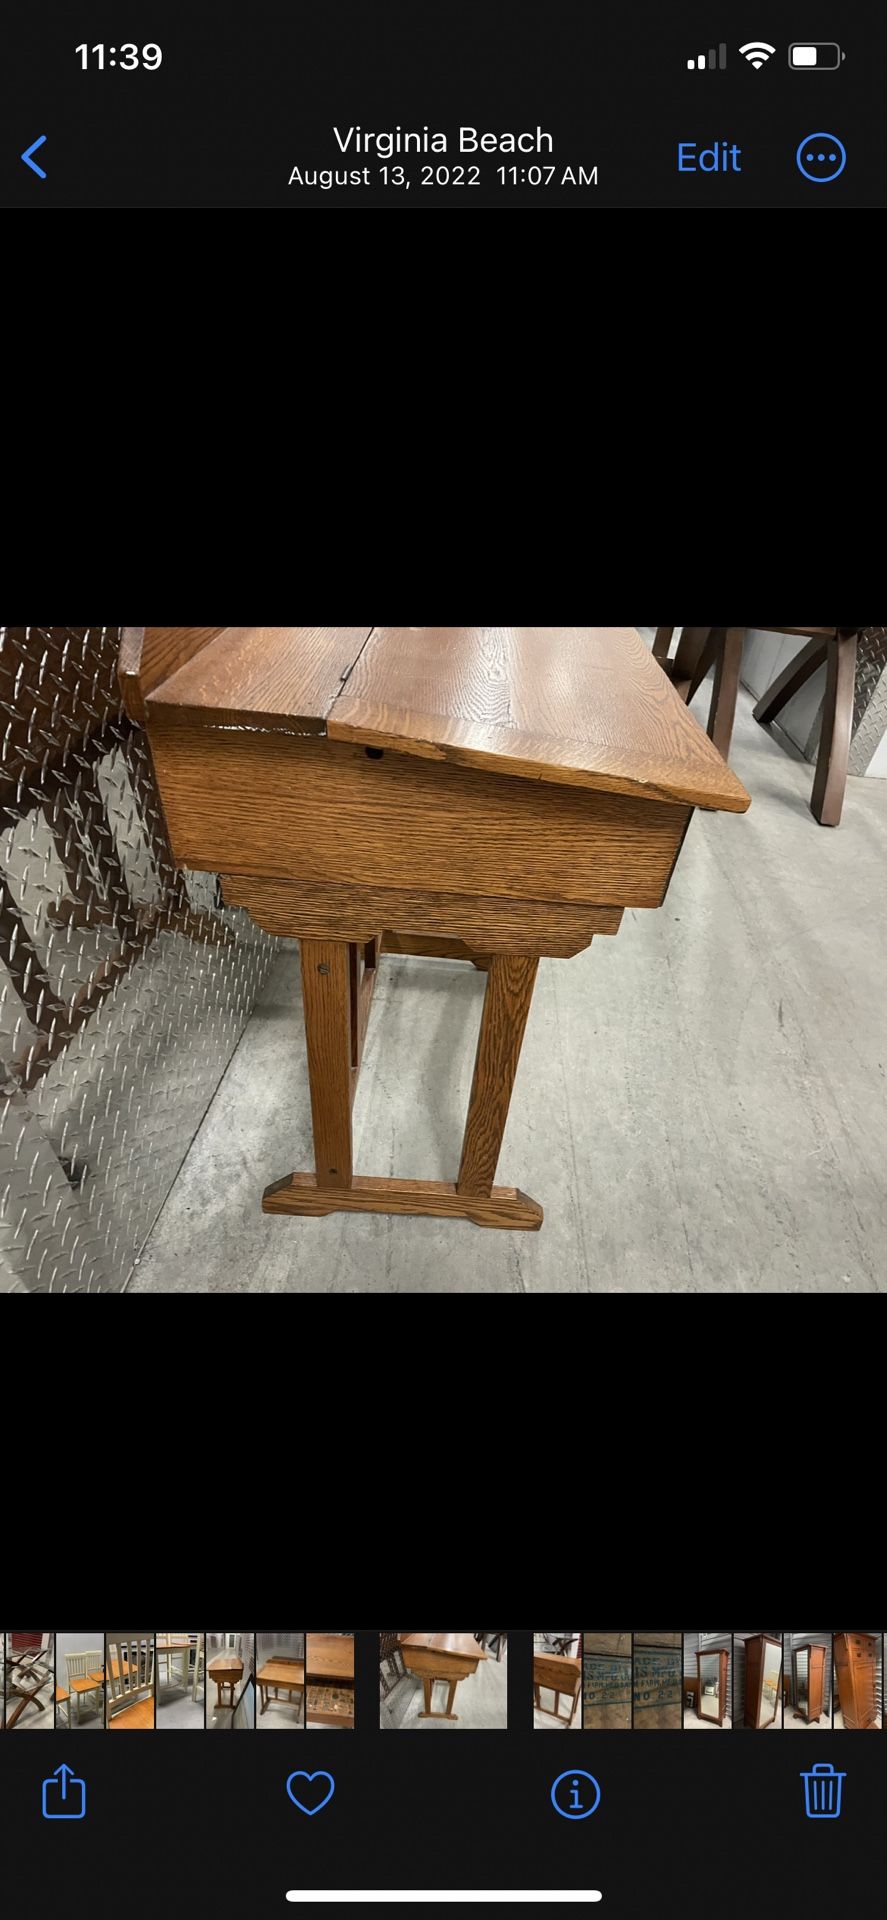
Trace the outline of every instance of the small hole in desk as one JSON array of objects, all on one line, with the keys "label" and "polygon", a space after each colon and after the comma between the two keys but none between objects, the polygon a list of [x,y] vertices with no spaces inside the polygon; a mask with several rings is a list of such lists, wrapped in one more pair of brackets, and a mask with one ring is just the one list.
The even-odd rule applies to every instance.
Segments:
[{"label": "small hole in desk", "polygon": [[373,759],[382,759],[384,750],[371,747],[366,747],[365,750],[366,757]]}]

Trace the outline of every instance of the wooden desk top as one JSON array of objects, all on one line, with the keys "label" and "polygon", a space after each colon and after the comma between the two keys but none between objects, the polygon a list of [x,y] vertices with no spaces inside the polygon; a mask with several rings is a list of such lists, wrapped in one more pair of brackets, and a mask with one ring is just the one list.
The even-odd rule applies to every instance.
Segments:
[{"label": "wooden desk top", "polygon": [[219,1677],[229,1674],[237,1676],[243,1671],[243,1660],[231,1651],[217,1656],[208,1663],[207,1671]]},{"label": "wooden desk top", "polygon": [[401,1637],[399,1644],[403,1647],[414,1647],[445,1655],[452,1655],[460,1658],[487,1659],[487,1655],[471,1633],[414,1633]]},{"label": "wooden desk top", "polygon": [[679,697],[634,628],[468,628],[452,629],[324,628],[126,629],[121,651],[121,681],[129,710],[210,727],[319,735],[434,760],[447,760],[528,779],[742,812],[750,798]]},{"label": "wooden desk top", "polygon": [[349,1682],[353,1681],[354,1667],[354,1649],[352,1637],[309,1633],[307,1637],[306,1660],[306,1671],[311,1678],[317,1680],[337,1680]]},{"label": "wooden desk top", "polygon": [[191,1639],[175,1638],[168,1636],[158,1636],[156,1640],[156,1650],[184,1650],[191,1647]]},{"label": "wooden desk top", "polygon": [[304,1684],[304,1663],[294,1659],[278,1658],[267,1661],[258,1672],[257,1679],[259,1683],[299,1686]]}]

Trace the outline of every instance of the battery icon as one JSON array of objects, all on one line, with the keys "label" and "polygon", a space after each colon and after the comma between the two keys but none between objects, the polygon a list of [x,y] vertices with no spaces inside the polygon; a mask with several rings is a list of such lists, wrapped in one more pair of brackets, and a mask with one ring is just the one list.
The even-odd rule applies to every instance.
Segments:
[{"label": "battery icon", "polygon": [[791,69],[801,71],[820,71],[837,69],[846,57],[839,45],[833,42],[825,42],[811,43],[791,43],[788,50],[788,59]]}]

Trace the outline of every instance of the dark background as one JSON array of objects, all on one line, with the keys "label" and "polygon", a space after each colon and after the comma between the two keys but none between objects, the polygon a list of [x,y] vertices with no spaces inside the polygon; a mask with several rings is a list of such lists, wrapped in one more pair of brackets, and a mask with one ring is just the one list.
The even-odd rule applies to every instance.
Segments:
[{"label": "dark background", "polygon": [[[734,0],[713,9],[694,0],[677,11],[642,0],[250,0],[249,7],[209,6],[206,0],[53,0],[38,10],[10,0],[4,30],[2,203],[28,207],[320,206],[827,207],[883,205],[886,168],[880,103],[887,38],[884,11],[825,0],[768,0],[751,11]],[[482,155],[480,188],[419,187],[420,155],[407,156],[412,188],[298,189],[287,185],[291,167],[379,165],[372,156],[338,154],[332,124],[441,129],[448,134],[449,152],[428,159],[453,165],[479,158],[456,151],[460,123],[496,131],[543,127],[554,135],[555,180],[567,165],[599,166],[598,187],[501,188],[497,165],[531,165],[537,156]],[[82,71],[74,48],[81,43],[159,42],[165,56],[158,72]],[[811,185],[796,170],[797,142],[823,128],[842,138],[849,154],[845,173],[833,185]],[[743,155],[740,175],[678,175],[678,140],[737,142]],[[786,61],[791,40],[838,39],[848,56],[836,73],[793,74]],[[687,73],[686,58],[724,39],[729,49],[726,72]],[[758,72],[739,57],[738,47],[753,36],[775,43],[776,55]],[[18,156],[41,133],[48,139],[36,157],[48,176],[39,181]]]},{"label": "dark background", "polygon": [[[836,1733],[812,1740],[788,1731],[761,1742],[731,1734],[704,1744],[680,1733],[572,1734],[566,1741],[544,1737],[531,1726],[531,1635],[514,1633],[509,1640],[509,1730],[411,1742],[403,1734],[379,1731],[376,1636],[358,1634],[357,1731],[224,1739],[155,1732],[124,1741],[0,1738],[0,1801],[9,1914],[163,1915],[284,1915],[287,1887],[600,1888],[602,1916],[801,1914],[810,1918],[860,1913],[882,1896],[883,1852],[879,1837],[887,1763],[885,1737]],[[88,1781],[84,1822],[46,1823],[40,1815],[40,1781],[65,1759]],[[800,1770],[824,1759],[846,1769],[844,1810],[839,1821],[807,1821]],[[548,1797],[555,1776],[572,1765],[589,1770],[601,1783],[601,1806],[586,1822],[558,1819]],[[284,1783],[291,1769],[331,1769],[337,1786],[329,1806],[308,1820],[288,1800]]]}]

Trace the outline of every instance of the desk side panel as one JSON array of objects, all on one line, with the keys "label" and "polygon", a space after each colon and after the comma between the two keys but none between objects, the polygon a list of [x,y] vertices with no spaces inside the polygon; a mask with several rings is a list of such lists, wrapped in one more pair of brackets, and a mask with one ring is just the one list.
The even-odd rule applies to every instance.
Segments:
[{"label": "desk side panel", "polygon": [[373,758],[362,748],[328,740],[168,726],[155,713],[150,736],[176,860],[188,866],[305,881],[368,885],[615,906],[657,906],[663,898],[691,811],[687,806],[514,779],[444,762],[430,763],[387,752]]}]

